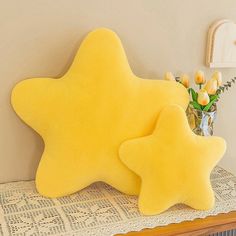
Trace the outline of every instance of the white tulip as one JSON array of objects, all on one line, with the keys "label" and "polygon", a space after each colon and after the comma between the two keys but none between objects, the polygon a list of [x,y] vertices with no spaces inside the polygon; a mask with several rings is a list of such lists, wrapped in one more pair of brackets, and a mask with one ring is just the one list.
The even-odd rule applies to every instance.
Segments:
[{"label": "white tulip", "polygon": [[187,88],[189,88],[189,76],[186,74],[184,74],[180,76],[180,82]]},{"label": "white tulip", "polygon": [[200,105],[206,106],[210,101],[209,95],[208,94],[206,90],[204,89],[200,89],[202,90],[199,90],[198,94],[198,98],[197,100]]},{"label": "white tulip", "polygon": [[196,72],[194,80],[195,80],[195,83],[201,85],[205,83],[206,81],[205,76],[203,71],[200,70]]},{"label": "white tulip", "polygon": [[217,81],[217,85],[218,87],[222,85],[222,73],[218,71],[215,71],[212,76],[212,78],[216,80]]},{"label": "white tulip", "polygon": [[218,88],[217,84],[217,80],[214,78],[210,78],[212,79],[208,80],[204,88],[207,92],[209,95],[214,95],[216,92]]},{"label": "white tulip", "polygon": [[166,72],[164,76],[164,80],[171,81],[176,81],[174,75],[170,72]]}]

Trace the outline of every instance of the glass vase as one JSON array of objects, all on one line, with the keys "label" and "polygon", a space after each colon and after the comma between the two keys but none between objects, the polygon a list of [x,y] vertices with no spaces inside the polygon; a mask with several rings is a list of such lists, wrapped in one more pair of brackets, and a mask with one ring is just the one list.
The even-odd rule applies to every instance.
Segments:
[{"label": "glass vase", "polygon": [[203,136],[212,136],[213,134],[213,127],[215,119],[216,119],[217,109],[216,105],[214,104],[209,112],[198,110],[189,105],[186,112],[187,114],[188,121],[191,128],[195,134]]}]

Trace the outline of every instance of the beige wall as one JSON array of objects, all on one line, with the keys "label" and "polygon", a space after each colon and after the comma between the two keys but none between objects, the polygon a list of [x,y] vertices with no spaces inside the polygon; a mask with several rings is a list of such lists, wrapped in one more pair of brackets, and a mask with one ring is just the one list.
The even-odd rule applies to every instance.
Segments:
[{"label": "beige wall", "polygon": [[[139,76],[146,78],[160,78],[165,71],[170,70],[175,73],[186,72],[190,73],[199,68],[204,69],[209,74],[209,69],[205,67],[204,62],[207,29],[213,21],[223,18],[229,18],[236,21],[236,0],[115,0],[59,0],[55,1],[49,0],[0,0],[0,182],[34,178],[36,168],[43,149],[43,142],[37,134],[20,121],[13,111],[10,105],[10,92],[15,83],[27,77],[44,76],[56,77],[62,75],[68,67],[79,44],[86,33],[97,27],[108,27],[114,30],[119,34],[127,53],[133,71]],[[216,127],[216,134],[225,137],[228,143],[228,150],[224,159],[221,164],[236,173],[235,155],[236,151],[236,109],[235,100],[236,86],[231,91],[225,94],[219,106],[219,112]],[[226,80],[236,74],[236,69],[222,71]]]}]

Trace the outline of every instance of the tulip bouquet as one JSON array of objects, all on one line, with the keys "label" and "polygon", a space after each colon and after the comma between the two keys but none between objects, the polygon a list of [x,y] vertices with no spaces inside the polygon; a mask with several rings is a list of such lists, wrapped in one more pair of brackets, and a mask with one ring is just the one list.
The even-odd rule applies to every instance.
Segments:
[{"label": "tulip bouquet", "polygon": [[217,108],[216,104],[219,99],[219,97],[224,91],[229,89],[232,84],[236,82],[236,77],[222,85],[222,76],[221,72],[217,71],[212,74],[211,78],[207,82],[203,71],[198,71],[195,73],[194,80],[198,88],[198,92],[193,88],[188,85],[190,85],[189,80],[189,75],[184,74],[179,77],[175,77],[171,72],[167,72],[164,76],[165,80],[173,81],[177,81],[183,85],[187,88],[191,98],[188,108],[186,111],[187,116],[190,126],[194,132],[198,135],[206,136],[213,135],[213,126],[216,116],[216,108]]},{"label": "tulip bouquet", "polygon": [[191,97],[190,105],[194,108],[198,110],[207,112],[212,111],[217,108],[216,107],[216,103],[219,99],[220,94],[229,88],[232,84],[236,82],[236,78],[234,78],[230,81],[227,81],[226,84],[222,85],[222,76],[221,72],[217,71],[214,72],[209,80],[207,82],[203,71],[198,70],[196,73],[194,79],[195,83],[199,88],[200,89],[196,92],[195,88],[190,88],[189,85],[189,76],[186,74],[184,74],[179,77],[174,77],[174,76],[171,72],[167,72],[164,76],[165,81],[166,80],[173,81],[177,81],[184,85],[188,90]]}]

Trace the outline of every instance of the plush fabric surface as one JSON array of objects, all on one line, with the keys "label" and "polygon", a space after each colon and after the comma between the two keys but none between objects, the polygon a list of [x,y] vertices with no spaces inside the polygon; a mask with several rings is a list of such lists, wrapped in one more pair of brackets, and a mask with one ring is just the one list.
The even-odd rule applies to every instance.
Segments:
[{"label": "plush fabric surface", "polygon": [[36,178],[36,187],[43,196],[54,197],[64,196],[80,190],[96,181],[103,181],[123,192],[129,194],[138,194],[140,189],[140,178],[125,166],[120,160],[118,154],[119,146],[124,140],[150,134],[154,127],[156,118],[163,107],[173,102],[180,105],[185,109],[188,103],[188,94],[183,86],[175,82],[141,79],[134,75],[131,70],[121,43],[116,34],[108,29],[99,29],[90,33],[83,42],[68,72],[61,79],[43,78],[36,78],[25,80],[16,85],[12,93],[12,104],[16,112],[24,121],[41,135],[45,144],[45,149],[38,168]]},{"label": "plush fabric surface", "polygon": [[186,116],[185,111],[180,107],[176,105],[171,105],[164,108],[159,117],[154,132],[149,136],[131,140],[125,142],[121,145],[120,150],[121,160],[133,171],[141,177],[142,182],[139,200],[139,207],[141,212],[146,215],[151,215],[160,213],[177,203],[184,203],[196,209],[205,210],[212,208],[214,205],[214,193],[211,186],[210,179],[210,173],[214,167],[224,154],[226,147],[225,141],[219,137],[204,137],[195,135],[190,128]]},{"label": "plush fabric surface", "polygon": [[[95,183],[79,192],[62,198],[45,198],[37,193],[34,181],[25,181],[0,184],[0,236],[87,236],[108,236],[127,233],[131,231],[139,231],[143,229],[158,227],[185,221],[191,221],[209,216],[214,216],[218,214],[236,210],[236,177],[220,167],[215,167],[211,175],[211,180],[216,196],[216,203],[214,208],[208,211],[198,211],[181,204],[175,206],[163,214],[148,217],[141,214],[138,209],[137,196],[130,196],[120,192],[108,185],[101,182]],[[148,236],[152,232],[147,232]],[[155,236],[159,236],[161,234],[155,234]]]}]

